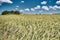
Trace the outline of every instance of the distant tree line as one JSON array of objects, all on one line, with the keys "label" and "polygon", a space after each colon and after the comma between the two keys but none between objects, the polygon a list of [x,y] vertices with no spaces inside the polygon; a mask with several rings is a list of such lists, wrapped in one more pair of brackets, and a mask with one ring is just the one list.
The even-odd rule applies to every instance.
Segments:
[{"label": "distant tree line", "polygon": [[18,11],[3,11],[2,14],[3,15],[15,14],[19,15],[20,14],[22,13]]}]

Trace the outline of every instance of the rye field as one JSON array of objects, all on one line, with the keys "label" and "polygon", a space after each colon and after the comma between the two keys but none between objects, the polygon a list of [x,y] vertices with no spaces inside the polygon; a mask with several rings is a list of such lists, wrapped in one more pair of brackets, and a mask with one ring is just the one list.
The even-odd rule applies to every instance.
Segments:
[{"label": "rye field", "polygon": [[28,15],[0,15],[0,40],[60,40],[60,15],[51,15],[53,14],[49,15],[50,14],[44,15],[32,15],[26,14]]}]

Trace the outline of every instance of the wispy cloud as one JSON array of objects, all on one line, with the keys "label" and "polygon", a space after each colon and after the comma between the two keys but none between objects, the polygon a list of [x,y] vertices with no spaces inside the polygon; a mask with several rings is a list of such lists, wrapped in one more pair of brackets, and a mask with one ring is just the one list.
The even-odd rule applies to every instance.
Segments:
[{"label": "wispy cloud", "polygon": [[4,3],[10,3],[10,4],[14,3],[10,0],[0,0],[0,5],[1,7],[2,3],[6,2]]},{"label": "wispy cloud", "polygon": [[15,8],[15,10],[18,10],[18,8]]},{"label": "wispy cloud", "polygon": [[2,5],[1,3],[0,6]]},{"label": "wispy cloud", "polygon": [[39,13],[43,12],[43,10],[40,10]]},{"label": "wispy cloud", "polygon": [[0,0],[1,3],[5,2],[8,3],[14,3],[10,0]]},{"label": "wispy cloud", "polygon": [[18,8],[20,6],[17,5],[16,7]]}]

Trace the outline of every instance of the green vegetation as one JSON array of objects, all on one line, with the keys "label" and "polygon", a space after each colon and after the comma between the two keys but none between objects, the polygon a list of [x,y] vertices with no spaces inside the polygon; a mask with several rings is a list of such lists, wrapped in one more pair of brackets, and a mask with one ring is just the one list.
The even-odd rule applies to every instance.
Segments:
[{"label": "green vegetation", "polygon": [[3,11],[2,14],[3,15],[15,14],[17,15],[22,14],[18,11]]},{"label": "green vegetation", "polygon": [[35,15],[29,14],[31,15],[0,15],[0,40],[60,40],[60,15]]}]

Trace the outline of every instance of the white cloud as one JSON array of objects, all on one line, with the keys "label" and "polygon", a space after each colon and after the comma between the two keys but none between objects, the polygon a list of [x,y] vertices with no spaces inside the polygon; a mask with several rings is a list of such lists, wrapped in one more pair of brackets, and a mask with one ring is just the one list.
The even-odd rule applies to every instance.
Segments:
[{"label": "white cloud", "polygon": [[35,11],[35,9],[33,8],[31,8],[31,11]]},{"label": "white cloud", "polygon": [[60,4],[60,0],[56,2],[56,4]]},{"label": "white cloud", "polygon": [[1,3],[5,2],[8,3],[14,3],[10,0],[0,0]]},{"label": "white cloud", "polygon": [[28,8],[26,8],[25,11],[30,11],[30,9]]},{"label": "white cloud", "polygon": [[59,9],[60,9],[60,6],[55,5],[54,8]]},{"label": "white cloud", "polygon": [[56,10],[56,8],[52,6],[49,6],[49,10],[50,9]]},{"label": "white cloud", "polygon": [[40,9],[40,5],[36,5],[38,6],[34,7],[34,9]]},{"label": "white cloud", "polygon": [[42,9],[47,10],[48,10],[50,9],[46,6],[42,6]]},{"label": "white cloud", "polygon": [[49,8],[54,10],[59,9],[60,9],[60,6],[54,5],[56,6],[49,6]]},{"label": "white cloud", "polygon": [[21,1],[21,3],[24,3],[24,1]]},{"label": "white cloud", "polygon": [[48,4],[46,3],[48,2],[45,1],[41,2],[41,4]]},{"label": "white cloud", "polygon": [[20,10],[20,12],[23,12],[25,10]]}]

